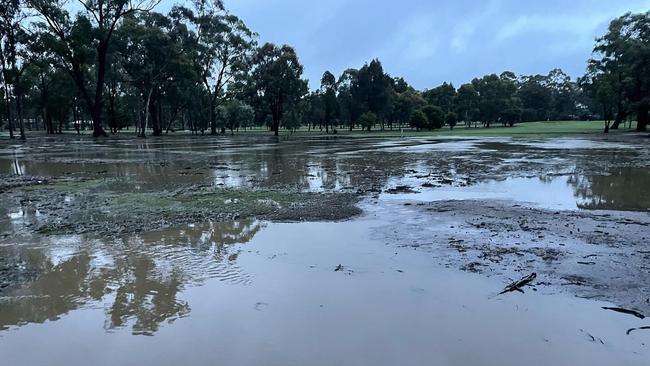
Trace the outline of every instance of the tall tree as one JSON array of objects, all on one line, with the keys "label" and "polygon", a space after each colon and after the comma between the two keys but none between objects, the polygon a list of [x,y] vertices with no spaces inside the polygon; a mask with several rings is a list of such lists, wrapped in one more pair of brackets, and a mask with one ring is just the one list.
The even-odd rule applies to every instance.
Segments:
[{"label": "tall tree", "polygon": [[495,74],[487,75],[482,78],[473,80],[472,84],[478,95],[478,118],[483,122],[485,127],[489,127],[500,120],[502,116],[502,112],[518,106],[518,101],[516,97],[517,88],[515,82],[517,77],[511,72],[504,72],[499,76]]},{"label": "tall tree", "polygon": [[22,106],[23,86],[21,83],[21,77],[26,65],[24,61],[21,57],[20,46],[21,40],[25,35],[22,29],[21,24],[25,18],[21,8],[21,4],[19,0],[0,0],[0,62],[2,71],[5,101],[7,117],[9,124],[10,137],[14,139],[13,130],[13,121],[11,113],[11,99],[14,98],[20,130],[20,138],[25,140],[25,133],[23,123]]},{"label": "tall tree", "polygon": [[[384,73],[383,66],[379,60],[375,59],[368,64],[364,65],[359,71],[351,87],[351,93],[354,100],[362,109],[362,112],[372,112],[375,117],[382,123],[382,127],[387,118],[389,117],[392,105],[391,92],[393,81],[391,77]],[[366,117],[366,121],[371,120]]]},{"label": "tall tree", "polygon": [[457,101],[456,105],[458,114],[468,127],[471,126],[471,122],[477,117],[478,111],[479,101],[478,94],[473,84],[469,83],[460,86],[457,93]]},{"label": "tall tree", "polygon": [[162,92],[167,85],[181,79],[184,71],[192,69],[188,66],[189,62],[180,44],[165,30],[165,26],[170,26],[169,19],[161,14],[152,12],[136,16],[128,16],[118,31],[117,36],[123,47],[123,53],[120,57],[122,67],[128,77],[128,81],[133,85],[142,97],[143,113],[142,126],[140,130],[140,137],[145,137],[150,118],[152,119],[153,134],[157,136],[162,134],[163,127],[160,120],[159,105],[155,101],[160,102]]},{"label": "tall tree", "polygon": [[[590,61],[590,73],[606,75],[604,77],[590,78],[601,83],[605,82],[610,84],[608,88],[613,91],[616,96],[618,104],[623,102],[622,95],[629,101],[630,106],[636,115],[637,123],[637,131],[646,131],[650,116],[650,12],[639,14],[633,14],[629,13],[611,22],[607,34],[597,40],[594,50],[595,57]],[[619,104],[617,115],[625,112]],[[620,123],[618,115],[615,125]]]},{"label": "tall tree", "polygon": [[339,78],[337,83],[338,87],[338,92],[337,96],[339,108],[339,115],[343,124],[347,124],[350,130],[352,130],[360,115],[363,109],[355,100],[352,93],[352,87],[357,82],[358,74],[358,70],[354,69],[346,69]]},{"label": "tall tree", "polygon": [[337,96],[337,86],[336,77],[330,72],[326,70],[321,79],[321,91],[323,96],[324,116],[324,120],[326,129],[326,133],[329,133],[330,127],[332,127],[333,122],[337,115],[339,110]]},{"label": "tall tree", "polygon": [[441,85],[433,89],[428,90],[423,93],[423,97],[426,99],[429,104],[434,105],[439,107],[446,113],[453,111],[455,107],[456,95],[456,90],[452,84],[446,82]]},{"label": "tall tree", "polygon": [[255,44],[256,34],[249,29],[242,20],[228,12],[221,0],[193,0],[194,9],[179,7],[173,10],[172,13],[181,14],[190,22],[195,32],[194,39],[196,43],[196,62],[200,72],[201,79],[207,91],[210,103],[210,119],[211,133],[215,135],[217,131],[216,118],[218,103],[225,97],[225,92],[230,84],[243,76],[248,70],[250,66],[250,61]]},{"label": "tall tree", "polygon": [[290,110],[306,94],[308,89],[306,81],[302,79],[303,68],[294,49],[286,45],[279,47],[271,43],[267,43],[258,49],[253,60],[254,66],[252,76],[256,86],[257,96],[271,114],[272,122],[271,128],[275,135],[278,136],[282,119],[286,110]]},{"label": "tall tree", "polygon": [[[27,4],[39,14],[42,19],[39,27],[52,35],[53,49],[58,56],[62,65],[69,72],[78,88],[85,102],[93,122],[93,136],[98,137],[106,134],[102,125],[102,120],[104,88],[108,59],[109,48],[116,28],[123,18],[131,14],[151,11],[161,0],[76,0],[83,9],[83,15],[78,15],[74,21],[66,8],[67,0],[26,0]],[[89,82],[87,78],[88,59],[90,55],[85,50],[81,55],[78,51],[92,44],[94,53],[94,78]]]}]

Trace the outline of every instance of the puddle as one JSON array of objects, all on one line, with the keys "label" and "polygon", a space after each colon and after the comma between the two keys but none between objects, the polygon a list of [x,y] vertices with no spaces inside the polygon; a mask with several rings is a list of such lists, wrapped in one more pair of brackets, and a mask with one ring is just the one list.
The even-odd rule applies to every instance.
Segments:
[{"label": "puddle", "polygon": [[422,201],[465,200],[508,200],[553,210],[595,210],[650,211],[650,170],[635,168],[619,168],[606,175],[587,175],[549,176],[541,178],[509,178],[502,180],[493,180],[464,187],[452,186],[443,186],[432,188],[421,188],[417,194],[384,194],[383,199],[415,200]]},{"label": "puddle", "polygon": [[[627,337],[626,330],[640,325],[636,318],[603,310],[604,304],[570,297],[562,294],[539,294],[529,290],[524,294],[496,295],[505,284],[477,276],[438,268],[418,251],[392,248],[370,238],[369,228],[382,223],[365,220],[348,223],[269,224],[245,243],[231,248],[241,253],[233,262],[247,271],[251,279],[248,283],[226,282],[207,278],[200,284],[188,283],[183,270],[195,264],[171,261],[168,267],[153,259],[129,260],[112,278],[124,284],[110,293],[99,293],[76,311],[64,310],[65,305],[86,288],[83,268],[93,267],[81,257],[67,262],[71,272],[47,286],[53,293],[45,295],[28,286],[19,295],[32,306],[21,306],[23,313],[40,314],[35,321],[23,322],[0,334],[0,351],[6,363],[23,365],[52,364],[135,365],[145,363],[202,365],[206,364],[271,365],[302,364],[330,365],[335,364],[417,365],[428,364],[480,364],[490,359],[490,363],[512,365],[582,364],[601,365],[622,364],[643,365],[650,355],[644,344],[650,341],[650,334],[639,332]],[[154,234],[157,243],[162,239],[181,245],[186,235],[179,231]],[[2,298],[0,317],[5,320],[15,313],[5,306],[11,295]],[[339,264],[349,271],[334,271]],[[51,314],[57,303],[60,314]],[[24,344],[30,344],[30,352],[24,352]],[[111,272],[112,265],[99,270]],[[58,272],[67,271],[60,263]]]},{"label": "puddle", "polygon": [[[270,137],[177,138],[137,140],[114,138],[102,141],[35,139],[24,145],[0,145],[0,354],[4,363],[22,365],[62,364],[125,365],[155,364],[318,365],[347,364],[396,365],[527,364],[647,365],[650,332],[641,330],[627,336],[626,330],[648,325],[633,317],[600,309],[608,303],[576,298],[582,287],[613,303],[633,291],[632,303],[646,311],[648,269],[647,213],[650,203],[650,153],[633,140],[609,141],[598,139],[398,139],[357,138],[309,139],[289,137],[280,143]],[[206,220],[213,206],[261,205],[270,213],[286,207],[304,215],[302,204],[342,211],[340,200],[294,202],[286,198],[307,192],[325,192],[337,197],[360,198],[365,214],[343,222],[272,223],[234,214],[224,223]],[[204,188],[241,188],[232,197],[210,196],[198,221],[167,222],[171,209],[163,205]],[[146,214],[151,226],[113,238],[84,235],[57,235],[36,230],[42,223],[136,225]],[[497,295],[509,282],[529,273],[531,268],[539,269],[540,282],[522,294]],[[134,196],[143,201],[118,222],[107,220],[110,208],[128,207]],[[35,189],[41,179],[53,179],[52,190]],[[68,208],[81,207],[82,217]],[[252,199],[249,192],[264,192]]]}]

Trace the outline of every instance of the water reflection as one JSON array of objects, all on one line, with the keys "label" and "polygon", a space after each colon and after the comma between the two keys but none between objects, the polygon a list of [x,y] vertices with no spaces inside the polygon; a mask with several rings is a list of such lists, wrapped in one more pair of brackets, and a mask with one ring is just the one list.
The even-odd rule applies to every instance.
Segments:
[{"label": "water reflection", "polygon": [[238,251],[234,244],[246,244],[266,225],[254,220],[244,220],[231,223],[210,223],[178,229],[172,229],[108,243],[80,237],[53,238],[26,245],[0,245],[0,283],[12,284],[4,290],[0,290],[0,330],[32,323],[40,323],[56,319],[77,308],[88,306],[104,306],[106,314],[105,328],[109,330],[130,327],[133,334],[151,335],[157,331],[162,323],[171,322],[190,313],[190,304],[181,297],[186,286],[201,284],[206,278],[217,278],[230,284],[249,284],[252,278],[236,264]]},{"label": "water reflection", "polygon": [[575,195],[578,200],[578,205],[581,209],[600,210],[615,210],[646,211],[650,209],[650,169],[626,167],[622,168],[612,169],[608,175],[573,175],[568,179],[568,183],[572,185],[575,191]]},{"label": "water reflection", "polygon": [[133,258],[128,258],[128,263],[120,264],[107,275],[99,278],[92,284],[95,289],[108,288],[118,283],[117,287],[114,291],[114,297],[112,305],[106,309],[107,314],[106,329],[113,329],[122,327],[132,324],[132,330],[133,334],[151,335],[159,329],[160,324],[166,321],[171,323],[178,318],[189,314],[191,309],[187,301],[178,298],[184,284],[184,275],[181,268],[174,267],[167,274],[165,268],[160,268],[153,259],[144,256],[137,256]]},{"label": "water reflection", "polygon": [[[643,168],[635,168],[627,167],[623,168],[612,169],[609,174],[601,175],[584,175],[580,174],[564,175],[542,175],[538,177],[525,177],[490,180],[465,186],[461,185],[443,186],[430,189],[421,189],[418,195],[408,194],[395,194],[383,195],[384,199],[412,199],[424,201],[463,200],[510,200],[518,202],[532,204],[538,207],[556,210],[574,210],[578,209],[593,210],[646,211],[650,210],[650,170]],[[411,179],[394,180],[393,185],[408,184],[414,185]]]}]

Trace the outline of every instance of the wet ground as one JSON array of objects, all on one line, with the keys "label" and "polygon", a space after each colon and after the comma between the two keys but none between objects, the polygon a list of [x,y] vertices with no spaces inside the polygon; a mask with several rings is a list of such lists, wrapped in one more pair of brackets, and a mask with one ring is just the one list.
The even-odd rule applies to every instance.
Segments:
[{"label": "wet ground", "polygon": [[[518,139],[496,138],[455,140],[354,138],[330,139],[217,138],[113,139],[39,139],[22,144],[0,143],[0,354],[4,363],[20,365],[61,364],[212,364],[329,365],[333,364],[414,365],[432,364],[544,365],[551,364],[647,365],[650,331],[641,328],[650,323],[633,315],[602,309],[615,306],[650,315],[650,152],[647,139],[632,135],[603,138]],[[507,284],[535,272],[536,280],[520,292],[498,295]]]}]

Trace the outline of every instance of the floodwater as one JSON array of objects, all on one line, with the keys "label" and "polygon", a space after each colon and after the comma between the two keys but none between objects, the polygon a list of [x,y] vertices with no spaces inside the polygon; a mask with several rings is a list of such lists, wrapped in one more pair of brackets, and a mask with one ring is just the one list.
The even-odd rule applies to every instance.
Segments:
[{"label": "floodwater", "polygon": [[16,235],[39,218],[37,212],[25,212],[13,199],[12,191],[0,193],[1,256],[13,265],[17,284],[0,291],[0,360],[6,365],[176,365],[180,364],[287,365],[522,365],[648,365],[650,330],[626,331],[650,324],[632,316],[601,309],[614,304],[579,298],[559,288],[537,284],[521,293],[498,295],[509,281],[447,267],[434,260],[435,252],[393,242],[385,234],[386,228],[400,222],[427,222],[416,210],[394,209],[397,204],[451,200],[509,200],[521,205],[553,210],[647,215],[650,204],[650,154],[645,140],[602,141],[585,139],[519,140],[504,139],[430,140],[334,139],[330,140],[226,138],[204,138],[137,141],[119,140],[101,142],[41,140],[25,146],[0,144],[0,174],[42,177],[102,177],[105,190],[146,192],[204,185],[251,188],[289,188],[304,191],[363,192],[362,216],[340,222],[271,223],[254,219],[198,223],[111,239],[82,235]]},{"label": "floodwater", "polygon": [[[579,209],[596,210],[648,211],[650,204],[650,171],[646,168],[627,167],[614,169],[602,175],[591,175],[573,174],[557,176],[508,178],[500,180],[490,180],[469,186],[444,186],[433,189],[421,189],[416,199],[426,201],[459,200],[475,200],[479,199],[506,200],[530,204],[539,207],[558,210],[575,210]],[[408,194],[394,194],[386,197],[390,199],[404,199],[409,198]]]}]

